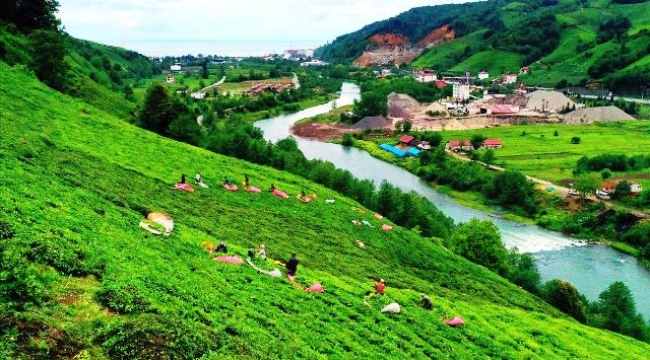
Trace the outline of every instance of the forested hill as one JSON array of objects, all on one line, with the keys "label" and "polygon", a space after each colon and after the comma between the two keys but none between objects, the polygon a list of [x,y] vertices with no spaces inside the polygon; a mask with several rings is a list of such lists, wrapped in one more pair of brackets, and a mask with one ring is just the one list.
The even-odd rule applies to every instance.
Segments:
[{"label": "forested hill", "polygon": [[54,0],[34,0],[8,1],[0,3],[0,60],[10,65],[25,65],[43,82],[55,89],[73,96],[122,118],[127,118],[136,106],[132,85],[141,79],[149,78],[156,70],[153,63],[146,57],[133,51],[73,38],[64,32],[59,21],[56,17],[58,2]]},{"label": "forested hill", "polygon": [[[491,0],[485,2],[419,7],[385,20],[368,25],[356,32],[340,36],[332,43],[319,48],[316,54],[324,59],[336,62],[360,62],[363,66],[368,64],[368,54],[375,54],[375,64],[395,60],[399,66],[405,61],[418,68],[432,68],[439,71],[456,72],[488,70],[495,77],[506,71],[519,72],[519,67],[530,66],[533,72],[527,82],[543,85],[554,85],[563,79],[572,84],[597,81],[609,87],[634,89],[650,82],[650,16],[650,2],[642,0]],[[387,52],[412,52],[415,56],[405,58],[386,56]],[[448,36],[443,39],[435,36],[435,31],[449,25]],[[398,43],[385,41],[387,33],[393,38],[406,37],[405,41]]]}]

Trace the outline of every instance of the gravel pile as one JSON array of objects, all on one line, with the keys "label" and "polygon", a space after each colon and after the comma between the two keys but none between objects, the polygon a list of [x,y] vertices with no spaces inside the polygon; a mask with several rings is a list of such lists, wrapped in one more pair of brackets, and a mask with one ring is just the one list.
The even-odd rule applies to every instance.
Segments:
[{"label": "gravel pile", "polygon": [[627,120],[634,120],[634,118],[620,109],[614,106],[608,106],[604,107],[582,108],[569,113],[564,116],[564,123],[569,124],[590,124],[594,122],[603,122]]}]

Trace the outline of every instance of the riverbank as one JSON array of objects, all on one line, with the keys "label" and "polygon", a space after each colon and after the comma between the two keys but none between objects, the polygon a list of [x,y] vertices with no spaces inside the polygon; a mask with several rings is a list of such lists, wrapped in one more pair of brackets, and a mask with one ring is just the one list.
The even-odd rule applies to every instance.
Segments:
[{"label": "riverbank", "polygon": [[[567,228],[573,231],[567,233],[576,238],[584,240],[591,244],[613,244],[613,237],[603,234],[601,230],[588,228],[573,230],[574,228],[566,227],[568,223],[576,222],[576,217],[581,216],[581,212],[589,211],[577,204],[578,199],[568,196],[568,188],[554,185],[547,181],[538,179],[533,179],[537,184],[538,191],[537,196],[541,207],[534,218],[513,212],[503,207],[476,191],[457,191],[448,185],[440,185],[434,182],[428,184],[437,191],[450,197],[462,205],[475,210],[488,213],[495,217],[512,221],[524,226],[529,225],[537,225],[552,231],[564,232]],[[418,158],[398,158],[388,152],[381,150],[378,145],[381,141],[377,137],[370,140],[353,139],[352,143],[353,147],[364,150],[371,156],[377,159],[400,167],[417,176],[422,171]],[[641,258],[642,249],[619,241],[618,245],[611,245],[615,250]],[[606,212],[609,206],[604,204],[598,214],[591,214],[597,217]],[[468,161],[471,159],[458,159],[450,156],[447,161]],[[334,138],[331,143],[341,144],[341,139]],[[593,205],[597,205],[597,199],[589,198]],[[490,170],[494,171],[503,169],[492,166]]]},{"label": "riverbank", "polygon": [[[426,198],[457,223],[466,222],[472,218],[491,219],[499,229],[504,243],[508,248],[517,248],[521,252],[532,253],[537,262],[542,280],[560,279],[571,283],[590,300],[597,300],[599,295],[610,284],[616,281],[624,281],[630,288],[639,309],[646,316],[650,316],[650,300],[647,296],[647,290],[650,286],[650,272],[636,259],[603,245],[587,245],[583,241],[533,225],[527,225],[508,220],[503,217],[490,217],[497,212],[482,212],[463,206],[448,196],[433,189],[429,184],[405,169],[380,160],[355,147],[344,147],[336,144],[295,137],[298,147],[307,159],[316,159],[330,162],[336,167],[350,172],[354,177],[372,182],[377,186],[385,181],[407,192],[413,192]],[[330,103],[289,115],[266,119],[253,124],[262,130],[266,141],[276,142],[289,136],[291,126],[300,120],[328,113],[334,104]],[[359,87],[351,84],[344,84],[340,96],[336,101],[336,106],[353,103],[359,96]]]}]

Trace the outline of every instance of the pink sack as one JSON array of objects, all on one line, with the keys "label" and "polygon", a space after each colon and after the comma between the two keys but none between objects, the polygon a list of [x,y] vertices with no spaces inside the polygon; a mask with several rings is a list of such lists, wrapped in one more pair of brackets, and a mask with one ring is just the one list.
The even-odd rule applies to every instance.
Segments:
[{"label": "pink sack", "polygon": [[176,183],[174,187],[174,189],[179,190],[184,190],[186,191],[193,192],[195,191],[193,187],[186,183],[185,184],[181,183]]},{"label": "pink sack", "polygon": [[316,292],[320,293],[324,292],[324,288],[321,283],[316,283],[307,288],[305,290],[310,293],[312,292]]},{"label": "pink sack", "polygon": [[214,260],[222,263],[226,263],[239,265],[244,263],[244,260],[237,256],[222,256],[214,258]]},{"label": "pink sack", "polygon": [[381,228],[383,229],[381,230],[388,231],[389,231],[393,229],[393,227],[387,224],[383,224]]},{"label": "pink sack", "polygon": [[381,214],[377,213],[375,213],[374,217],[378,219],[382,219],[384,218]]},{"label": "pink sack", "polygon": [[230,191],[237,191],[238,189],[237,185],[229,185],[225,184],[224,183],[223,188]]},{"label": "pink sack", "polygon": [[255,193],[260,193],[261,191],[262,190],[256,187],[251,186],[246,189],[248,192]]},{"label": "pink sack", "polygon": [[286,199],[289,197],[288,194],[282,191],[275,189],[272,193],[273,195],[281,198]]},{"label": "pink sack", "polygon": [[461,317],[457,316],[452,319],[443,319],[443,323],[444,322],[450,326],[454,327],[461,326],[465,324],[464,320]]}]

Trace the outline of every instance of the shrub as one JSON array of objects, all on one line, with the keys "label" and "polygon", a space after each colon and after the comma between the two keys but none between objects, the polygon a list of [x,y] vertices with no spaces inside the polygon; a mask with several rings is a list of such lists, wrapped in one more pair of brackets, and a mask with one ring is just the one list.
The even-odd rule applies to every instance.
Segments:
[{"label": "shrub", "polygon": [[574,286],[569,283],[560,280],[554,279],[545,284],[542,290],[543,297],[548,303],[582,323],[586,323],[586,307],[581,295],[579,293]]}]

